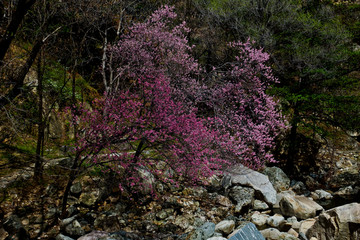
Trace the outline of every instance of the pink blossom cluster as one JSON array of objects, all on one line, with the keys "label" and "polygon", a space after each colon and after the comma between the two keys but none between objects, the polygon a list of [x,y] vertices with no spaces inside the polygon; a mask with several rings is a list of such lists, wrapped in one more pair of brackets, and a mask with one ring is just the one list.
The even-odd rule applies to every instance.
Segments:
[{"label": "pink blossom cluster", "polygon": [[[129,31],[116,45],[111,47],[112,59],[117,81],[113,83],[118,87],[110,89],[103,98],[97,100],[91,109],[81,108],[77,121],[81,130],[78,135],[77,149],[79,153],[88,155],[97,164],[107,166],[122,175],[121,188],[127,187],[133,190],[145,188],[140,178],[139,169],[145,169],[159,180],[172,182],[180,178],[196,184],[234,162],[239,162],[255,168],[262,166],[265,162],[274,160],[270,152],[274,144],[274,138],[284,126],[284,119],[276,108],[276,103],[266,92],[267,87],[276,80],[271,73],[271,69],[264,64],[270,57],[261,50],[253,48],[250,43],[231,43],[232,47],[239,51],[236,61],[224,72],[219,75],[215,88],[210,88],[199,84],[201,70],[199,65],[191,55],[191,48],[185,35],[189,30],[183,23],[173,26],[176,16],[173,7],[164,6],[152,14],[146,22],[134,24]],[[214,114],[206,118],[198,114],[195,104],[208,98],[207,105],[213,109]]]}]

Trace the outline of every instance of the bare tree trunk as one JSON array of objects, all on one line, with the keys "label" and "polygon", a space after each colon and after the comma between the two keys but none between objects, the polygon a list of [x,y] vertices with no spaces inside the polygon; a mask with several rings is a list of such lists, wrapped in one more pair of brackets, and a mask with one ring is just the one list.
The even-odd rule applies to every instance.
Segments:
[{"label": "bare tree trunk", "polygon": [[26,62],[21,68],[18,73],[14,76],[11,77],[10,82],[11,82],[15,83],[14,87],[5,95],[7,96],[1,96],[0,99],[0,108],[1,108],[8,104],[20,94],[21,94],[24,84],[24,80],[31,67],[37,56],[44,42],[43,42],[42,38],[39,38],[34,45]]},{"label": "bare tree trunk", "polygon": [[44,141],[44,129],[45,131],[43,116],[43,74],[44,72],[42,66],[42,54],[39,55],[37,67],[38,83],[37,92],[38,90],[38,134],[36,152],[36,159],[34,173],[34,179],[39,181],[42,177],[42,168],[43,162],[42,158],[43,154],[42,153]]},{"label": "bare tree trunk", "polygon": [[3,64],[3,58],[4,60],[5,55],[9,48],[11,43],[14,38],[17,31],[26,14],[30,9],[32,6],[36,1],[37,0],[19,0],[15,11],[12,15],[11,21],[10,22],[3,36],[1,37],[0,42],[0,68]]}]

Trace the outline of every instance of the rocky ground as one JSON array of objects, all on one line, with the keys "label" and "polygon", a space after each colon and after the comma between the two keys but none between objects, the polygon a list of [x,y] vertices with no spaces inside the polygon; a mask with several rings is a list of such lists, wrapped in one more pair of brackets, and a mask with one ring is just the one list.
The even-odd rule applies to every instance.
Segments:
[{"label": "rocky ground", "polygon": [[360,196],[359,151],[333,153],[333,158],[325,157],[328,153],[324,151],[324,160],[319,171],[303,177],[303,181],[290,180],[281,169],[274,167],[265,168],[261,173],[240,166],[234,166],[223,175],[209,179],[209,186],[187,187],[177,187],[157,184],[153,186],[159,193],[155,196],[145,195],[136,199],[120,192],[112,179],[90,174],[79,178],[71,188],[67,216],[60,217],[61,197],[65,182],[59,166],[66,166],[66,159],[57,160],[48,165],[47,170],[48,174],[42,184],[32,182],[30,169],[25,169],[2,179],[0,187],[2,192],[0,218],[0,239],[62,239],[66,240],[77,239],[165,239],[212,240],[233,239],[310,239],[360,239],[360,206],[359,202]]}]

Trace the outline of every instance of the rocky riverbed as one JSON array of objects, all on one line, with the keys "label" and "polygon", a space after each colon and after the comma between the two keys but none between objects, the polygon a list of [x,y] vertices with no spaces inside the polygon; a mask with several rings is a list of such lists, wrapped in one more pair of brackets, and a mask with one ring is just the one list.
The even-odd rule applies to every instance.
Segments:
[{"label": "rocky riverbed", "polygon": [[[290,180],[282,170],[276,167],[269,167],[260,172],[254,171],[240,165],[234,166],[222,175],[210,178],[208,186],[188,187],[177,187],[151,182],[158,193],[155,197],[146,196],[136,199],[131,199],[122,193],[105,178],[84,176],[72,185],[67,211],[67,216],[60,218],[60,206],[61,186],[51,184],[26,198],[18,199],[14,189],[7,191],[7,198],[17,199],[17,203],[4,200],[1,205],[3,216],[0,227],[0,239],[53,239],[64,240],[79,239],[83,240],[138,239],[220,240],[227,239],[235,240],[248,239],[307,239],[311,240],[336,239],[360,239],[359,169],[358,156],[355,152],[350,156],[343,154],[332,167],[328,182],[329,189],[317,188],[323,185],[316,175],[304,177],[305,181]],[[43,202],[42,209],[36,209],[31,199],[36,199],[37,203]],[[316,173],[323,176],[327,169],[325,164],[322,172]]]}]

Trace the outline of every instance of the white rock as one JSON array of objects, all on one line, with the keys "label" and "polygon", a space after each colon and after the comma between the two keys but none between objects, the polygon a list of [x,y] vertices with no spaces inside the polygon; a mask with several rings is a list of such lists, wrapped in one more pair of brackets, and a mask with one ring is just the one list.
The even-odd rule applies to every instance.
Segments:
[{"label": "white rock", "polygon": [[206,239],[208,240],[228,240],[226,238],[222,237],[212,237],[210,238]]},{"label": "white rock", "polygon": [[255,201],[254,199],[253,208],[255,210],[264,210],[269,209],[269,206],[264,202],[256,199]]},{"label": "white rock", "polygon": [[235,222],[232,220],[224,220],[220,222],[215,226],[215,231],[224,233],[225,234],[229,234],[234,230],[235,226]]},{"label": "white rock", "polygon": [[268,240],[276,240],[280,239],[281,232],[278,230],[274,228],[269,228],[267,229],[261,230],[260,233]]},{"label": "white rock", "polygon": [[319,199],[324,199],[328,200],[333,198],[333,195],[332,197],[331,193],[328,192],[323,190],[316,190],[315,192],[319,197]]},{"label": "white rock", "polygon": [[258,229],[263,229],[266,224],[267,220],[269,217],[269,215],[265,214],[263,214],[259,212],[256,211],[251,217],[251,222],[255,224],[256,225]]},{"label": "white rock", "polygon": [[267,219],[266,223],[270,226],[277,228],[281,225],[280,224],[284,223],[285,222],[285,218],[282,215],[278,214],[273,215],[275,216],[271,216]]}]

